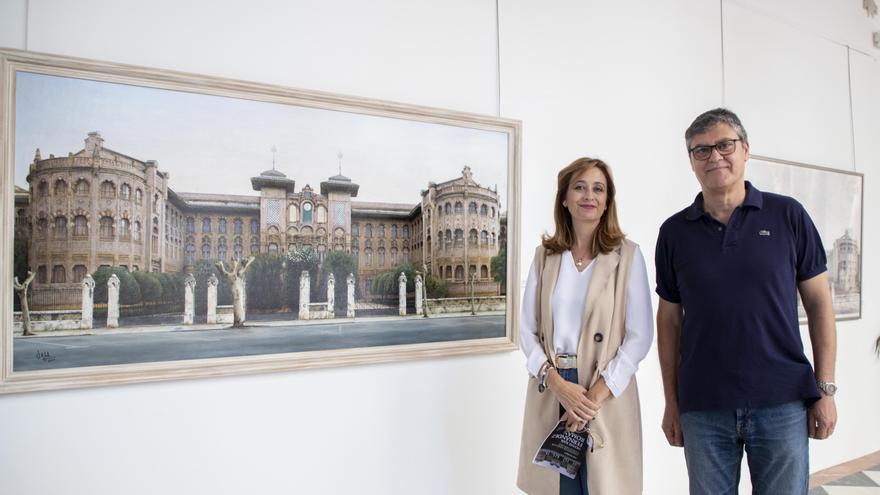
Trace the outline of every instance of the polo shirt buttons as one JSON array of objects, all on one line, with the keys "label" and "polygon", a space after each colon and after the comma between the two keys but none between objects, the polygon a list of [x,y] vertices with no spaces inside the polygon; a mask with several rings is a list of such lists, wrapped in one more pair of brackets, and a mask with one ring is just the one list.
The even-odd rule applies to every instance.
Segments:
[{"label": "polo shirt buttons", "polygon": [[598,333],[594,334],[594,341],[597,342],[602,342],[603,338],[603,337],[602,333]]},{"label": "polo shirt buttons", "polygon": [[719,232],[723,230],[723,227],[719,226],[718,228],[717,226],[717,229]]}]

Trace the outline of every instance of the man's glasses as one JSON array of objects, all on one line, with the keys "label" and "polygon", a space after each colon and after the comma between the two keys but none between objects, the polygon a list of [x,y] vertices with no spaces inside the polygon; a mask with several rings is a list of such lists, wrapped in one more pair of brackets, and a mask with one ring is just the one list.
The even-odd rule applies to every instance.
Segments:
[{"label": "man's glasses", "polygon": [[688,152],[692,155],[694,159],[702,161],[709,159],[714,149],[718,151],[720,155],[724,156],[732,154],[736,148],[736,142],[742,139],[727,139],[718,142],[714,145],[701,145],[688,149]]}]

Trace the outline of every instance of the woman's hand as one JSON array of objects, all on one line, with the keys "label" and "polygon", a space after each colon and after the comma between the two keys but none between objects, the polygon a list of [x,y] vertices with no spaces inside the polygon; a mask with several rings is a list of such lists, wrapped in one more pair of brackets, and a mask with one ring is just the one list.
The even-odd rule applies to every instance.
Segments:
[{"label": "woman's hand", "polygon": [[611,396],[611,392],[605,381],[604,377],[600,377],[593,387],[587,391],[587,395],[588,399],[595,403],[600,408],[605,401]]},{"label": "woman's hand", "polygon": [[574,429],[580,429],[589,421],[593,419],[601,406],[588,397],[586,389],[578,384],[569,382],[565,380],[559,375],[555,369],[550,369],[548,380],[548,387],[562,405],[566,412],[563,417],[566,421],[569,428],[576,426]]},{"label": "woman's hand", "polygon": [[584,422],[577,420],[573,419],[566,411],[560,418],[560,420],[565,422],[566,426],[566,431],[571,432],[581,432],[586,426],[588,422]]}]

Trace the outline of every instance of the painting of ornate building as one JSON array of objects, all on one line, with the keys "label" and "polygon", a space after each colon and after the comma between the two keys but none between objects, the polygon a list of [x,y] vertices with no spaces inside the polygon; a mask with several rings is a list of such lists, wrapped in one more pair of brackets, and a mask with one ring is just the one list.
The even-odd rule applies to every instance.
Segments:
[{"label": "painting of ornate building", "polygon": [[281,254],[289,250],[312,247],[322,261],[328,250],[348,251],[358,259],[361,290],[368,294],[372,278],[408,262],[445,280],[451,296],[469,294],[471,285],[479,294],[498,293],[491,269],[491,259],[505,243],[505,221],[497,191],[474,182],[470,168],[465,166],[459,178],[427,185],[418,203],[357,202],[359,185],[340,173],[321,182],[317,191],[307,184],[297,190],[295,181],[273,167],[250,179],[255,195],[240,195],[176,192],[170,188],[172,177],[153,160],[140,160],[105,147],[100,133],[91,131],[85,139],[84,148],[65,157],[42,157],[38,148],[27,176],[28,189],[16,188],[15,208],[16,238],[28,239],[28,266],[36,272],[36,287],[78,283],[101,266],[122,267],[133,271],[174,272],[191,270],[197,260],[231,260],[257,254]]},{"label": "painting of ornate building", "polygon": [[844,294],[857,293],[861,291],[860,270],[860,256],[858,244],[848,230],[842,236],[835,240],[832,248],[828,255],[829,280],[832,284],[835,294]]}]

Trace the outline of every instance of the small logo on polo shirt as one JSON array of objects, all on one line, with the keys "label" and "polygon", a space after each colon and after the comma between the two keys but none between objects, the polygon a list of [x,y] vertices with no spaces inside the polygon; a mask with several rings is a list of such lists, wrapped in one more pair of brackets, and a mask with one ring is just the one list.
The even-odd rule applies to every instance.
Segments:
[{"label": "small logo on polo shirt", "polygon": [[760,230],[758,234],[760,235],[758,236],[770,236],[771,234],[769,230]]}]

